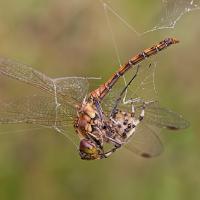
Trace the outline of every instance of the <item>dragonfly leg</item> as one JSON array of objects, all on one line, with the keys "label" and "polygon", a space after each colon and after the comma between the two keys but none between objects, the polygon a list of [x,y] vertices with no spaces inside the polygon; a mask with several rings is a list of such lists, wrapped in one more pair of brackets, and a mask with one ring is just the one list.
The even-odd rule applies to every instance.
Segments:
[{"label": "dragonfly leg", "polygon": [[131,79],[126,85],[122,91],[121,92],[118,98],[116,99],[115,104],[111,112],[110,116],[112,116],[115,111],[117,107],[121,101],[124,94],[124,92],[125,94],[128,88],[131,84],[132,82],[136,77],[138,73],[140,66],[141,65],[137,65],[137,67],[136,71],[134,75]]},{"label": "dragonfly leg", "polygon": [[100,158],[107,158],[105,151],[104,153],[103,143],[103,139],[101,138],[100,140],[98,137],[91,133],[87,134],[89,135],[89,139],[91,140],[96,144],[99,149],[101,153],[99,154],[103,157]]},{"label": "dragonfly leg", "polygon": [[103,120],[104,116],[104,114],[101,106],[98,100],[96,100],[94,101],[98,114],[100,119]]},{"label": "dragonfly leg", "polygon": [[88,133],[88,135],[89,139],[90,139],[97,144],[100,149],[104,148],[103,147],[103,140],[101,136],[99,137],[96,135],[92,133]]},{"label": "dragonfly leg", "polygon": [[104,136],[100,135],[100,138],[99,138],[93,134],[91,133],[89,133],[90,139],[92,139],[95,143],[95,145],[96,143],[101,152],[100,155],[101,153],[102,158],[106,158],[110,156],[111,154],[115,152],[116,147],[115,147],[111,150],[109,152],[105,152],[103,146],[103,137]]}]

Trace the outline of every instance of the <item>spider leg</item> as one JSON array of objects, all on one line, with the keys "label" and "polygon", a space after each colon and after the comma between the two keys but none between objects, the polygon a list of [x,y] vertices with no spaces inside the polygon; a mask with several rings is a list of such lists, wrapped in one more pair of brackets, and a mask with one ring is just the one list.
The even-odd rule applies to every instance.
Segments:
[{"label": "spider leg", "polygon": [[144,118],[146,105],[144,101],[141,112],[137,120],[133,120],[133,126],[136,127]]},{"label": "spider leg", "polygon": [[119,147],[118,148],[122,146],[124,143],[122,142],[120,142],[108,136],[105,137],[108,139],[113,143],[114,143],[115,147]]},{"label": "spider leg", "polygon": [[115,146],[110,150],[104,153],[104,157],[107,158],[112,155],[115,151],[121,147],[124,143],[120,143],[115,140],[112,139],[112,140],[115,144]]},{"label": "spider leg", "polygon": [[139,102],[143,103],[144,102],[142,98],[138,97],[139,98],[134,98],[133,100],[133,98],[126,100],[128,101],[123,101],[123,104],[126,104],[124,105],[128,104],[141,103]]},{"label": "spider leg", "polygon": [[113,154],[119,147],[115,147],[113,148],[109,151],[105,153],[104,152],[104,157],[107,158]]},{"label": "spider leg", "polygon": [[132,122],[132,127],[130,131],[126,134],[126,138],[130,139],[129,138],[135,133],[136,128],[144,118],[145,114],[146,103],[144,101],[143,104],[142,109],[138,118],[137,120],[134,116],[135,116],[135,110],[136,110],[133,104],[132,105],[132,109],[131,116],[133,117]]}]

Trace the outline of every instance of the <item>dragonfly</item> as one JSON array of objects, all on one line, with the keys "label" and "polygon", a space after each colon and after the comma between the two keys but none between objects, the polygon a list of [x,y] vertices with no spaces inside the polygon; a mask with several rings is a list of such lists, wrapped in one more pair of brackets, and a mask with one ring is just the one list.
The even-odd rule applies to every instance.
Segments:
[{"label": "dragonfly", "polygon": [[[77,137],[79,142],[77,148],[81,159],[86,160],[97,160],[107,158],[122,147],[126,148],[140,156],[147,158],[153,157],[158,155],[163,151],[162,143],[156,131],[165,128],[171,130],[177,130],[187,128],[189,124],[181,115],[168,109],[161,107],[158,101],[153,99],[145,99],[140,96],[124,100],[128,89],[138,75],[140,68],[140,63],[149,57],[154,55],[170,46],[179,42],[179,41],[173,38],[168,38],[134,56],[126,63],[119,68],[110,78],[110,79],[93,91],[88,92],[90,78],[80,77],[73,77],[51,78],[27,65],[18,62],[7,58],[0,58],[0,74],[35,87],[48,96],[33,96],[29,98],[19,99],[9,102],[4,102],[0,104],[0,124],[10,124],[23,123],[34,124],[50,128],[54,128],[56,131],[65,135],[73,142],[74,141],[67,132],[69,125],[73,125],[75,130],[73,135]],[[111,99],[112,105],[108,106],[104,101],[108,95],[112,92],[118,81],[132,68],[137,69],[128,83],[126,83],[116,98]]]}]

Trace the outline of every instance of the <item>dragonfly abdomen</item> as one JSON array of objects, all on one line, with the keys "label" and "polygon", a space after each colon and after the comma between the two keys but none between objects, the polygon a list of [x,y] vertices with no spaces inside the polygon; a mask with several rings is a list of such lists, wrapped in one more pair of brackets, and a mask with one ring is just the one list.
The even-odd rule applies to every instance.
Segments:
[{"label": "dragonfly abdomen", "polygon": [[105,83],[91,93],[91,97],[92,96],[99,99],[100,102],[108,93],[119,79],[122,76],[126,73],[129,69],[138,64],[147,58],[154,55],[170,46],[179,42],[179,41],[173,38],[168,38],[155,45],[150,48],[145,49],[144,51],[131,58],[128,62],[121,66],[116,73],[114,73],[112,77]]}]

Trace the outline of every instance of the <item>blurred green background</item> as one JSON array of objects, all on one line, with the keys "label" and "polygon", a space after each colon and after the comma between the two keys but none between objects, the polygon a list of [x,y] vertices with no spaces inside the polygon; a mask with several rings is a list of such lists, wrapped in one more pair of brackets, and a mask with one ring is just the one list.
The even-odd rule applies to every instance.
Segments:
[{"label": "blurred green background", "polygon": [[[64,137],[57,134],[52,130],[44,129],[29,129],[30,126],[3,126],[0,131],[0,200],[46,200],[65,199],[69,200],[82,199],[127,199],[179,200],[188,199],[200,199],[200,161],[199,157],[200,151],[200,128],[199,124],[200,110],[199,106],[200,98],[200,64],[199,47],[200,29],[199,23],[200,12],[196,11],[183,16],[174,29],[157,31],[138,37],[117,18],[109,14],[113,32],[119,48],[119,54],[122,61],[126,61],[131,55],[167,37],[172,36],[178,38],[182,43],[161,53],[156,59],[158,63],[156,79],[161,103],[183,114],[191,124],[189,129],[173,133],[165,130],[162,134],[166,135],[165,144],[165,152],[159,157],[148,160],[137,157],[124,150],[119,151],[110,158],[105,160],[88,162],[80,160],[76,150]],[[18,60],[31,65],[35,68],[52,77],[69,76],[89,76],[102,77],[104,82],[118,67],[118,63],[114,49],[111,36],[102,5],[99,1],[83,0],[66,1],[62,0],[55,1],[33,0],[18,0],[14,1],[0,1],[0,55]],[[121,1],[117,0],[110,2],[116,11],[140,32],[148,30],[157,24],[166,11],[161,9],[161,1],[129,0]],[[23,93],[32,93],[32,88],[26,88],[14,81],[1,77],[0,82],[0,98],[19,96]]]}]

